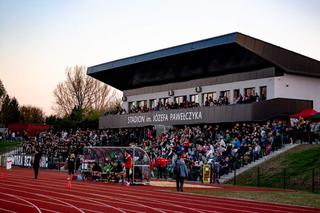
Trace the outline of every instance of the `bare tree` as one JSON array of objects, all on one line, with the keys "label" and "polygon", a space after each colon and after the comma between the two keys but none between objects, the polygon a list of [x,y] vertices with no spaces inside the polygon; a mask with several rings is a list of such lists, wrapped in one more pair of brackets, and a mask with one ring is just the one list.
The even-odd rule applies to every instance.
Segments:
[{"label": "bare tree", "polygon": [[86,68],[83,66],[74,66],[76,67],[67,68],[66,71],[67,79],[63,82],[59,83],[54,91],[55,102],[56,104],[54,108],[55,112],[60,116],[70,115],[73,109],[90,110],[94,110],[103,111],[110,104],[116,99],[120,97],[120,92],[112,87],[97,80],[85,74]]}]

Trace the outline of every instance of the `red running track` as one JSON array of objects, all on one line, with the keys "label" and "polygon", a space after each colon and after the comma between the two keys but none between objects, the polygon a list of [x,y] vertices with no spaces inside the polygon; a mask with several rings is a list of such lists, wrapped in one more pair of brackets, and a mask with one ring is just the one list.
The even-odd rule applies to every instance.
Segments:
[{"label": "red running track", "polygon": [[[196,213],[225,212],[272,212],[276,213],[289,212],[320,212],[320,209],[286,205],[274,204],[260,202],[204,196],[173,192],[169,191],[164,191],[162,187],[144,186],[127,186],[120,184],[111,184],[73,181],[71,190],[67,188],[66,173],[46,170],[40,170],[38,180],[33,179],[33,173],[32,169],[15,168],[3,175],[5,170],[1,167],[0,182],[0,212],[21,212],[25,213],[32,212],[91,212],[96,213],[105,212],[116,213],[121,212],[125,213],[156,212],[177,213],[181,212]],[[225,190],[229,190],[226,186]]]}]

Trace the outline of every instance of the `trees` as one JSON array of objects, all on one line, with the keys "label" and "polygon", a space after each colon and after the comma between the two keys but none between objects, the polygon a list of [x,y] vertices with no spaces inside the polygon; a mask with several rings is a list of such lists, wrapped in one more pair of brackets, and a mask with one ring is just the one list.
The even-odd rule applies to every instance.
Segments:
[{"label": "trees", "polygon": [[0,81],[0,124],[5,125],[9,123],[14,123],[19,122],[20,116],[19,106],[18,102],[14,96],[11,100],[10,98],[6,91],[4,86],[1,80]]},{"label": "trees", "polygon": [[20,116],[19,105],[15,97],[14,96],[11,100],[10,98],[7,94],[4,99],[3,98],[1,113],[1,119],[2,123],[6,125],[6,124],[19,122]]},{"label": "trees", "polygon": [[40,108],[32,106],[23,106],[20,108],[21,118],[21,122],[26,123],[33,123],[40,124],[44,123],[45,117],[44,113]]},{"label": "trees", "polygon": [[3,99],[4,99],[6,95],[6,91],[4,86],[1,80],[0,81],[0,111],[1,113]]},{"label": "trees", "polygon": [[1,80],[0,81],[0,101],[4,96],[5,98],[6,92],[5,88]]},{"label": "trees", "polygon": [[69,116],[76,109],[84,113],[93,110],[103,111],[112,101],[115,97],[119,97],[119,93],[111,87],[96,80],[85,74],[86,67],[82,66],[76,66],[72,68],[67,68],[66,72],[67,78],[64,82],[59,83],[54,91],[55,103],[54,111],[60,116]]}]

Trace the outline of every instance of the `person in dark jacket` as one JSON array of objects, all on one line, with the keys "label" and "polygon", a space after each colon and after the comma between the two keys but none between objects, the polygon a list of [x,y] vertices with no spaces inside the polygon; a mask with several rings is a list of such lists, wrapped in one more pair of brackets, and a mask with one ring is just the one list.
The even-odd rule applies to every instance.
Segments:
[{"label": "person in dark jacket", "polygon": [[178,157],[175,163],[175,167],[176,183],[177,191],[179,191],[183,192],[183,189],[184,179],[188,177],[188,172],[187,167],[184,160],[181,157],[181,155],[178,155]]},{"label": "person in dark jacket", "polygon": [[41,157],[42,153],[40,148],[38,146],[35,151],[35,153],[33,157],[33,166],[34,174],[34,178],[37,179],[39,170]]},{"label": "person in dark jacket", "polygon": [[68,158],[67,161],[68,175],[68,179],[71,180],[72,180],[74,174],[76,161],[75,154],[73,153],[71,153]]}]

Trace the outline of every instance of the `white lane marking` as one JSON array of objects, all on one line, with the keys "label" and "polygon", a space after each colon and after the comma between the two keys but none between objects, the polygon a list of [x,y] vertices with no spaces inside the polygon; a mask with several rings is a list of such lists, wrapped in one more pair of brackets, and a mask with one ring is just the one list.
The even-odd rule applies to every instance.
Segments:
[{"label": "white lane marking", "polygon": [[[288,209],[287,205],[283,207],[275,205],[276,208],[280,208],[281,209],[285,208]],[[158,192],[154,191],[154,196],[156,193],[156,196],[162,197]],[[279,210],[273,209],[269,209],[269,210],[277,212],[281,212],[281,210],[277,209]],[[180,199],[188,199],[190,196],[187,196],[188,198],[184,197],[184,198],[181,197],[183,196],[176,195],[182,198],[177,198]],[[84,189],[86,186],[88,187],[90,187],[86,185],[80,184],[77,186],[82,186]],[[234,204],[229,204],[227,205],[238,206],[242,206],[240,205]],[[108,187],[113,188],[111,187],[115,188],[117,186],[112,186],[108,185]],[[254,207],[251,206],[251,208],[260,209],[262,208]],[[150,189],[149,191],[143,190],[140,191],[145,191],[149,193],[151,194],[152,192],[150,193]],[[204,211],[208,212],[210,210],[201,210]],[[45,184],[51,186],[53,185],[51,184]],[[221,207],[221,208],[226,209],[225,207]],[[214,198],[213,199],[217,201],[217,200],[217,199]],[[205,198],[212,199],[208,197],[207,197]],[[297,209],[293,207],[292,209],[296,209],[295,210]],[[118,187],[115,189],[119,189],[119,187]],[[305,209],[308,210],[310,211],[310,209]],[[167,194],[169,193],[165,193],[163,194]],[[239,212],[239,209],[235,209],[238,210]],[[101,185],[102,184],[98,185],[101,186]],[[219,200],[221,200],[222,199],[218,199]],[[227,209],[232,209],[230,208],[229,208]],[[247,211],[245,210],[244,210],[242,211]],[[91,189],[93,188],[89,188]],[[94,190],[90,190],[92,191]],[[122,190],[121,192],[123,192]],[[207,200],[206,202],[208,202]],[[210,212],[212,212],[211,210]],[[145,194],[144,195],[145,197]],[[242,205],[243,206],[243,203]],[[290,206],[289,208],[290,209]]]},{"label": "white lane marking", "polygon": [[[59,203],[55,203],[48,201],[41,200],[34,198],[29,198],[27,199],[39,202],[46,203],[53,205],[65,207],[70,208],[70,206],[64,205]],[[58,197],[61,199],[67,201],[76,202],[74,203],[89,204],[86,202],[84,202],[70,199],[66,198],[62,198]],[[55,192],[51,192],[60,195],[68,196],[70,197],[71,195],[63,193]],[[28,187],[23,187],[15,186],[11,185],[11,186],[16,187],[23,188],[27,190],[29,189],[33,189],[34,191],[34,188]],[[11,189],[8,190],[19,192],[21,192],[21,189],[19,190],[11,188]],[[78,196],[85,200],[87,200],[87,196]],[[117,203],[115,204],[124,203],[119,201],[118,202],[110,201],[109,201],[107,202]],[[32,194],[34,195],[37,193],[27,192],[25,191],[24,193]],[[100,205],[100,204],[98,205],[101,206],[107,207],[105,206],[109,204],[106,204]],[[131,211],[132,210],[124,209],[123,207],[123,210]],[[0,186],[0,188],[5,188],[1,186]],[[106,201],[104,200],[100,200],[104,202]],[[31,185],[29,184],[24,184],[27,185]],[[89,209],[85,209],[83,210],[87,210]],[[40,189],[37,190],[40,191]],[[92,210],[93,212],[95,211],[93,210]],[[24,203],[23,205],[25,205]],[[110,207],[112,207],[111,205]]]},{"label": "white lane marking", "polygon": [[53,197],[40,194],[36,193],[34,194],[41,197],[43,197],[54,200],[61,203],[66,204],[68,206],[72,207],[82,213],[86,213],[77,207],[67,202],[62,201],[59,199]]},{"label": "white lane marking", "polygon": [[[119,201],[124,204],[131,204],[133,206],[138,206],[151,209],[155,211],[165,213],[164,211],[160,210],[157,209],[150,206],[145,205],[137,203],[137,201],[136,200],[132,201],[118,198],[116,198],[113,196],[102,196],[105,198],[112,199],[110,200],[115,200]],[[34,188],[22,186],[10,185],[12,186],[21,188],[32,189],[34,190]],[[93,193],[92,193],[82,192],[87,195],[88,194],[94,195],[100,197],[101,197],[101,195]],[[68,194],[56,192],[50,192],[63,195],[68,196]],[[58,189],[54,187],[50,187],[56,190]],[[31,185],[33,184],[23,184],[26,185]],[[49,187],[46,187],[47,190]],[[20,190],[16,190],[14,191],[18,191]],[[32,185],[34,186],[36,186],[36,185]],[[6,185],[8,185],[7,183]],[[11,190],[13,190],[12,188]],[[31,194],[33,194],[32,192]],[[85,198],[87,198],[86,196]]]},{"label": "white lane marking", "polygon": [[13,213],[17,213],[17,212],[6,209],[2,208],[0,208],[1,211],[6,212]]},{"label": "white lane marking", "polygon": [[44,208],[39,208],[44,211],[57,213],[61,213],[61,212],[54,210],[52,210]]},{"label": "white lane marking", "polygon": [[19,197],[19,196],[14,195],[1,192],[0,193],[10,197],[12,197],[27,203],[31,205],[33,207],[40,213],[42,212],[37,206],[30,202],[24,199]]},{"label": "white lane marking", "polygon": [[26,204],[13,201],[9,200],[1,199],[0,200],[1,201],[9,203],[12,203],[18,205],[24,206],[32,208],[32,207],[33,206],[29,205]]},{"label": "white lane marking", "polygon": [[92,202],[97,203],[105,207],[108,207],[116,210],[123,213],[127,213],[126,212],[120,209],[104,203],[97,201],[87,197],[75,195],[70,195],[69,193],[68,197],[69,196],[82,199],[88,200]]},{"label": "white lane marking", "polygon": [[[183,206],[170,203],[168,203],[168,199],[166,199],[165,202],[160,202],[165,204],[162,205],[171,206],[172,206],[180,208],[185,208],[194,211],[198,211],[194,208],[183,207]],[[131,195],[126,197],[133,197],[133,199],[127,199],[126,198],[126,202],[137,204],[137,199],[134,198],[138,197],[135,195]],[[242,210],[231,208],[219,206],[219,207],[216,206],[216,208],[226,209],[229,210],[235,210],[245,212],[254,212],[252,211]],[[146,199],[145,196],[143,197],[138,196],[143,200],[151,201],[150,198]],[[83,190],[85,192],[82,193],[88,194],[88,191],[94,191],[92,190]],[[156,209],[152,207],[148,207],[151,208],[154,210],[162,211],[162,210],[158,208]],[[123,191],[122,190],[120,195],[124,196],[126,195],[123,195]],[[151,200],[153,200],[158,203],[159,203],[159,201],[154,199]],[[53,187],[52,187],[48,187],[45,189],[50,188],[57,189]],[[23,184],[26,185],[34,185],[32,184]],[[46,185],[52,186],[52,184],[48,184]],[[98,196],[97,194],[90,194]],[[83,191],[81,190],[78,190],[78,192],[81,191]],[[121,199],[122,202],[125,200]],[[111,199],[114,199],[113,196]],[[116,190],[112,190],[113,192]],[[143,206],[146,207],[146,205]],[[142,205],[144,204],[139,204]],[[22,185],[21,187],[23,187]],[[117,189],[116,191],[118,191]],[[110,197],[108,198],[110,199]],[[132,200],[132,202],[130,201]],[[214,212],[216,212],[215,210]],[[201,205],[200,206],[201,208]]]}]

